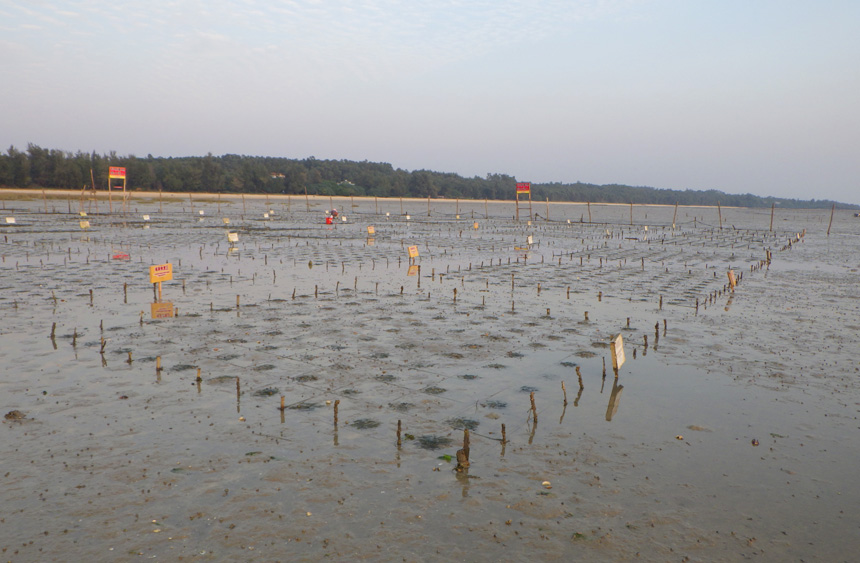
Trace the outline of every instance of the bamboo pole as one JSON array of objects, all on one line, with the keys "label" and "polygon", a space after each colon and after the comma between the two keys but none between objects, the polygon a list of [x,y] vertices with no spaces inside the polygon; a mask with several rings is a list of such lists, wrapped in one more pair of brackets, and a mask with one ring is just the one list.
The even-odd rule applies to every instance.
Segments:
[{"label": "bamboo pole", "polygon": [[722,229],[722,225],[721,208],[719,200],[718,202],[718,209],[719,227],[721,231]]}]

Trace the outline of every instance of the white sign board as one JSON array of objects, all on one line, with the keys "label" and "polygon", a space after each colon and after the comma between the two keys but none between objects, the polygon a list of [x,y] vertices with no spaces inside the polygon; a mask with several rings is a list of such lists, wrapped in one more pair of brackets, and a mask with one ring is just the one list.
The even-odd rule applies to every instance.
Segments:
[{"label": "white sign board", "polygon": [[610,345],[613,365],[613,368],[617,370],[624,364],[625,358],[622,335],[618,334],[612,341]]}]

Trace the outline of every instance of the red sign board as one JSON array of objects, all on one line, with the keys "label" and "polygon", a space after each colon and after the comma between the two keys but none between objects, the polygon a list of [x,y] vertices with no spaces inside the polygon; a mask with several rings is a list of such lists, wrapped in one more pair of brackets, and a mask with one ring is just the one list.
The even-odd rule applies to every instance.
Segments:
[{"label": "red sign board", "polygon": [[518,182],[516,185],[516,189],[517,193],[530,193],[530,182]]},{"label": "red sign board", "polygon": [[126,179],[126,167],[109,167],[109,178],[112,179],[116,178],[119,179]]}]

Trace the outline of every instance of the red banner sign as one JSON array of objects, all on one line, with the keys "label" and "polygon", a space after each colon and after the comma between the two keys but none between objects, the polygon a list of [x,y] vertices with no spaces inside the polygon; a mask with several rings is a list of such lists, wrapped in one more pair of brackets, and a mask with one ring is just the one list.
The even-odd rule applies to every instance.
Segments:
[{"label": "red banner sign", "polygon": [[518,182],[516,185],[516,189],[517,193],[530,193],[530,182]]},{"label": "red banner sign", "polygon": [[109,178],[112,179],[116,178],[119,179],[126,179],[126,167],[109,167]]}]

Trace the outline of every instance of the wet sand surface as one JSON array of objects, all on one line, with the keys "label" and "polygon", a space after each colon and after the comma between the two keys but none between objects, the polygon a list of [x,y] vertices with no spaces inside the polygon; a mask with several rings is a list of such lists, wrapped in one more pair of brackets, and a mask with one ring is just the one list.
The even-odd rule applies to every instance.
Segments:
[{"label": "wet sand surface", "polygon": [[[769,210],[721,209],[699,208],[633,207],[615,206],[556,204],[530,225],[512,220],[514,204],[439,201],[415,203],[407,221],[397,200],[334,200],[349,220],[325,226],[326,200],[249,199],[130,200],[124,213],[85,201],[86,217],[79,217],[79,201],[14,195],[0,201],[0,365],[0,502],[0,559],[14,561],[124,560],[295,561],[605,560],[702,561],[764,560],[847,561],[855,558],[858,529],[858,345],[860,341],[860,220],[840,210],[827,237],[830,211],[777,210],[771,231]],[[176,316],[158,319],[148,266],[170,262],[174,280],[164,283],[162,300]],[[614,375],[609,342],[621,333],[627,362]],[[455,470],[466,427],[470,432],[469,469]],[[410,269],[407,247],[418,246],[420,273]],[[742,278],[733,292],[728,289],[728,269]],[[228,244],[228,228],[240,241]]]}]

